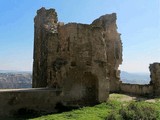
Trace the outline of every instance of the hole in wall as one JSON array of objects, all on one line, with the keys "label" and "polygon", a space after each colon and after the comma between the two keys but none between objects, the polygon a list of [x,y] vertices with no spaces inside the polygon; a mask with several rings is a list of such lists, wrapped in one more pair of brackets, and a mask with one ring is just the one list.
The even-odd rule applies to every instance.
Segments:
[{"label": "hole in wall", "polygon": [[[150,77],[150,73],[148,72],[129,72],[131,71],[127,72],[129,71],[123,69],[123,70],[120,70],[120,79],[122,82],[122,83],[137,84],[143,85],[146,84],[150,84],[151,80]],[[121,65],[120,68],[121,69]]]}]

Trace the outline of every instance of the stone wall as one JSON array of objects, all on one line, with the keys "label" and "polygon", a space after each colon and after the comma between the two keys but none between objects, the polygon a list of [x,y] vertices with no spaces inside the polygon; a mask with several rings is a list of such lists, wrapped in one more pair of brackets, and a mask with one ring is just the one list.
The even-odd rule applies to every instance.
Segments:
[{"label": "stone wall", "polygon": [[151,85],[146,85],[132,84],[131,84],[124,83],[120,84],[120,91],[121,93],[125,93],[133,95],[151,95],[153,92],[153,86]]},{"label": "stone wall", "polygon": [[47,9],[43,8],[37,11],[37,15],[34,20],[35,21],[34,46],[34,52],[33,75],[33,87],[44,87],[57,88],[62,90],[63,96],[63,100],[64,104],[73,104],[85,105],[94,104],[98,102],[102,102],[107,100],[110,90],[115,91],[119,89],[119,73],[118,68],[122,61],[122,44],[120,39],[120,35],[117,31],[116,20],[116,15],[115,13],[102,16],[94,21],[90,24],[83,24],[71,23],[65,24],[58,21],[57,14],[54,9],[45,10]]},{"label": "stone wall", "polygon": [[42,114],[54,112],[57,112],[56,106],[61,100],[61,91],[53,89],[45,89],[34,88],[30,89],[1,89],[0,92],[0,117],[12,116],[16,116],[20,115],[31,114],[35,115],[38,114]]},{"label": "stone wall", "polygon": [[151,75],[150,74],[151,79],[151,83],[149,84],[153,85],[153,94],[157,96],[158,95],[159,97],[160,93],[160,63],[154,63],[149,65],[151,66],[149,67]]},{"label": "stone wall", "polygon": [[96,24],[96,26],[102,26],[105,31],[103,32],[103,36],[106,46],[106,51],[107,61],[106,61],[108,65],[107,72],[108,70],[108,76],[110,87],[110,92],[115,92],[119,91],[120,73],[120,71],[118,69],[119,65],[122,64],[122,44],[121,40],[120,35],[117,31],[116,19],[116,14],[114,13],[110,15],[101,16],[99,19],[93,21],[92,25],[93,24]]},{"label": "stone wall", "polygon": [[149,67],[150,71],[150,77],[151,79],[150,84],[145,85],[133,84],[120,83],[120,91],[118,92],[123,93],[125,93],[137,95],[145,95],[156,96],[160,96],[160,63],[153,63],[152,65],[151,63]]}]

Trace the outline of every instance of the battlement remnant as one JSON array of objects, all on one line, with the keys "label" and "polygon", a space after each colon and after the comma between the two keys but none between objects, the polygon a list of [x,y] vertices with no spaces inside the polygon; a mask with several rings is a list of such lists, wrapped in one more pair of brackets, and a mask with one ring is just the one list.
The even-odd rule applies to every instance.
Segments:
[{"label": "battlement remnant", "polygon": [[35,24],[34,25],[34,52],[33,75],[33,88],[46,87],[60,89],[62,90],[63,102],[68,104],[72,104],[87,105],[105,101],[107,100],[110,90],[116,91],[119,87],[119,73],[118,68],[122,61],[122,44],[120,39],[120,35],[117,31],[116,18],[116,13],[108,14],[104,15],[99,18],[95,20],[90,24],[85,24],[71,23],[65,24],[61,22],[58,22],[57,14],[54,9],[45,10],[47,9],[43,8],[37,11],[37,14],[34,20]]}]

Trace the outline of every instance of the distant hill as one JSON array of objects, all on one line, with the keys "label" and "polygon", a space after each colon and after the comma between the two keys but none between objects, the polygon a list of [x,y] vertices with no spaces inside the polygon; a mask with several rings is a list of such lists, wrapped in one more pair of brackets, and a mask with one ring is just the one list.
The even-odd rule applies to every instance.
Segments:
[{"label": "distant hill", "polygon": [[139,84],[149,84],[150,80],[150,74],[148,73],[131,73],[123,71],[121,71],[121,74],[120,74],[122,82],[124,83]]},{"label": "distant hill", "polygon": [[27,71],[8,71],[0,70],[0,89],[5,89],[14,88],[12,89],[17,88],[31,88],[32,86],[32,76],[31,72]]},{"label": "distant hill", "polygon": [[33,72],[29,71],[22,71],[10,70],[0,70],[0,73],[30,73],[31,74]]}]

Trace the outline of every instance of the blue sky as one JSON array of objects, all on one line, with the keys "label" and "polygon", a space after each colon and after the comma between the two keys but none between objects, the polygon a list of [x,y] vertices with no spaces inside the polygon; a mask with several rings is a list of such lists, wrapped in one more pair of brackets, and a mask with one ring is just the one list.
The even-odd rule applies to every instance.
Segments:
[{"label": "blue sky", "polygon": [[121,37],[123,44],[123,63],[120,67],[120,69],[130,72],[149,72],[148,69],[150,63],[156,62],[160,61],[160,33],[159,35],[160,27],[160,0],[120,0],[59,0],[1,0],[0,3],[0,70],[32,70],[33,54],[34,23],[33,22],[34,16],[36,15],[36,11],[42,7],[51,8],[55,8],[58,14],[59,21],[67,23],[70,22],[87,23],[91,23],[95,19],[102,15],[117,12],[117,18],[118,32],[122,34]]}]

